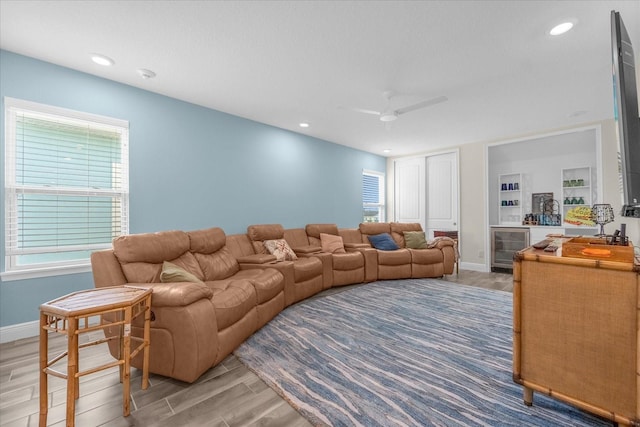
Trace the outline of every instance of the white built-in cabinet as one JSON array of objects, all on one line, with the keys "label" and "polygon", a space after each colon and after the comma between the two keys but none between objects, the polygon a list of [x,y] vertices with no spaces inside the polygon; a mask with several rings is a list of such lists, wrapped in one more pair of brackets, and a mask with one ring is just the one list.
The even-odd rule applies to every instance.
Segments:
[{"label": "white built-in cabinet", "polygon": [[562,169],[562,192],[561,197],[563,220],[565,226],[576,226],[566,222],[567,218],[567,212],[577,207],[589,207],[594,203],[592,167],[580,167],[572,168]]},{"label": "white built-in cabinet", "polygon": [[498,201],[499,225],[520,225],[523,219],[522,210],[523,203],[522,174],[516,173],[511,174],[502,174],[498,176],[498,190],[499,194]]}]

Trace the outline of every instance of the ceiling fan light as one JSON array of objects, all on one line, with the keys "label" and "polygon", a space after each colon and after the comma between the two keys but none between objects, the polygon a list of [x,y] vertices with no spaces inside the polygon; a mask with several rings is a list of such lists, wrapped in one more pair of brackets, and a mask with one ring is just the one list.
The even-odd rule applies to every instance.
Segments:
[{"label": "ceiling fan light", "polygon": [[397,119],[397,114],[394,112],[389,112],[385,113],[382,113],[380,116],[380,120],[384,122],[389,122],[393,121]]}]

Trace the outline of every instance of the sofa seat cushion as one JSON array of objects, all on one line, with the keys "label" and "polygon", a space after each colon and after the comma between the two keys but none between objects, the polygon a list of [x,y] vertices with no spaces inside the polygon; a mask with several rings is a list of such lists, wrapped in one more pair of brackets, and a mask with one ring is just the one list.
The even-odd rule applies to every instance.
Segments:
[{"label": "sofa seat cushion", "polygon": [[294,265],[294,279],[295,283],[298,283],[306,281],[318,276],[322,275],[323,271],[322,263],[320,259],[315,257],[310,257],[308,258],[299,258],[295,261],[293,261]]},{"label": "sofa seat cushion", "polygon": [[255,289],[257,297],[257,303],[262,304],[276,297],[280,292],[284,290],[284,276],[278,271],[271,268],[265,269],[248,269],[239,271],[238,273],[234,275],[234,279],[245,279],[251,282]]},{"label": "sofa seat cushion", "polygon": [[333,270],[345,271],[364,268],[364,256],[359,252],[349,252],[351,253],[338,254],[334,254],[332,259],[333,263]]},{"label": "sofa seat cushion", "polygon": [[230,326],[244,317],[250,310],[254,309],[257,304],[256,292],[254,287],[250,281],[244,280],[225,279],[225,280],[208,281],[204,283],[213,291],[212,302],[215,309],[218,330],[220,331]]},{"label": "sofa seat cushion", "polygon": [[410,250],[406,249],[399,249],[394,251],[377,251],[378,255],[378,265],[411,265],[411,254]]},{"label": "sofa seat cushion", "polygon": [[443,263],[444,259],[442,250],[438,249],[407,249],[410,251],[412,259],[412,263],[417,264],[422,264],[426,265],[431,264]]}]

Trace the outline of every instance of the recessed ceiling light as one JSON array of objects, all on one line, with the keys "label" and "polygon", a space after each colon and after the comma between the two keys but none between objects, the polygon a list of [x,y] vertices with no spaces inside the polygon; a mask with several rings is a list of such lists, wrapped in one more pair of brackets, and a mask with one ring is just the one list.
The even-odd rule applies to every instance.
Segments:
[{"label": "recessed ceiling light", "polygon": [[93,62],[99,65],[106,66],[111,66],[115,64],[114,60],[106,56],[99,54],[95,54],[95,53],[90,55]]},{"label": "recessed ceiling light", "polygon": [[300,124],[299,122],[299,126],[302,128],[308,128],[310,126],[309,123],[305,122],[301,122]]},{"label": "recessed ceiling light", "polygon": [[571,22],[564,22],[552,28],[549,32],[549,34],[554,36],[563,34],[571,30],[575,23]]},{"label": "recessed ceiling light", "polygon": [[383,152],[385,153],[389,153],[393,150],[389,149],[384,149]]},{"label": "recessed ceiling light", "polygon": [[138,69],[137,72],[142,78],[146,80],[147,79],[154,78],[156,75],[156,73],[150,70],[146,69]]}]

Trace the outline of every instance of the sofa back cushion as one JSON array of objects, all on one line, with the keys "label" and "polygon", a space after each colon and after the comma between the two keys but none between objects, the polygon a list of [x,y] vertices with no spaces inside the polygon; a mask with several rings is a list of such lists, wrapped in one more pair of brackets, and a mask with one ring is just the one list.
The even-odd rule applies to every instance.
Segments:
[{"label": "sofa back cushion", "polygon": [[291,229],[286,229],[283,234],[284,238],[287,242],[292,248],[300,248],[305,247],[310,245],[309,239],[306,232],[304,228],[295,228]]},{"label": "sofa back cushion", "polygon": [[[363,244],[362,234],[358,228],[342,228],[338,230],[340,235],[343,239],[343,243],[358,244]],[[367,244],[370,242],[366,242]]]},{"label": "sofa back cushion", "polygon": [[155,283],[160,282],[163,261],[168,261],[193,274],[200,279],[204,277],[197,261],[189,251],[189,236],[181,231],[165,231],[165,232],[138,234],[120,236],[113,240],[113,251],[121,266],[125,277],[129,283]]},{"label": "sofa back cushion", "polygon": [[339,234],[338,228],[336,224],[306,224],[305,231],[309,240],[309,244],[316,246],[321,246],[320,234],[326,234],[338,236]]},{"label": "sofa back cushion", "polygon": [[194,253],[210,254],[219,250],[226,245],[226,234],[221,228],[216,227],[212,228],[187,232],[190,240],[190,251]]},{"label": "sofa back cushion", "polygon": [[359,229],[361,233],[362,243],[370,244],[368,237],[370,235],[377,235],[385,233],[391,234],[391,229],[389,223],[359,223]]},{"label": "sofa back cushion", "polygon": [[423,231],[422,227],[420,223],[406,223],[392,222],[390,224],[391,234],[393,238],[398,244],[402,248],[406,247],[404,232],[421,232]]},{"label": "sofa back cushion", "polygon": [[228,235],[226,239],[226,247],[235,258],[240,258],[245,256],[249,256],[255,254],[254,247],[252,243],[247,234],[235,234],[231,235]]},{"label": "sofa back cushion", "polygon": [[279,224],[263,224],[259,225],[251,225],[247,227],[247,235],[253,244],[255,253],[258,254],[266,254],[268,252],[264,246],[264,241],[269,240],[276,240],[284,238],[284,228]]},{"label": "sofa back cushion", "polygon": [[322,252],[325,252],[335,254],[342,254],[346,253],[342,236],[324,233],[320,233],[320,241]]},{"label": "sofa back cushion", "polygon": [[208,281],[225,279],[235,274],[240,270],[239,265],[236,259],[231,253],[226,246],[226,236],[224,232],[221,228],[216,227],[208,229],[193,231],[187,233],[190,239],[190,249],[198,263],[204,275],[204,280]]}]

